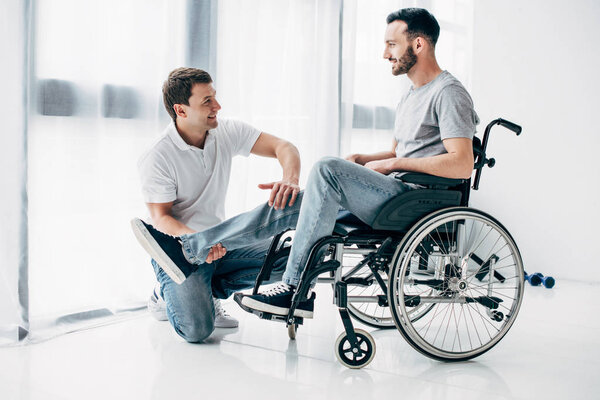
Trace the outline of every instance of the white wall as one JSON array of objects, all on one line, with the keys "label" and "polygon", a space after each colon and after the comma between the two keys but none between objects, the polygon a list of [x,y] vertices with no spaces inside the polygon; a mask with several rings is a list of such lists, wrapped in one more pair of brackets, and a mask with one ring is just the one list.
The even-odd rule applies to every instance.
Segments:
[{"label": "white wall", "polygon": [[519,137],[500,127],[493,129],[488,148],[497,161],[496,168],[484,170],[479,192],[474,192],[471,205],[487,210],[504,224],[514,236],[522,253],[526,269],[529,273],[537,271],[563,278],[599,281],[597,249],[600,233],[599,191],[600,169],[597,156],[600,149],[600,101],[600,54],[598,50],[600,35],[600,2],[589,0],[568,1],[546,0],[520,1],[498,1],[475,1],[474,16],[473,99],[482,121],[480,135],[487,122],[496,117],[502,117],[523,125],[523,134]]}]

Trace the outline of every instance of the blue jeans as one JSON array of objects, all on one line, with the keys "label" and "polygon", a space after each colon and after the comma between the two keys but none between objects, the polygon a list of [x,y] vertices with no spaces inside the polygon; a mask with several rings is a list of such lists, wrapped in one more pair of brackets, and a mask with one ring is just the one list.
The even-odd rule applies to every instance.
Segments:
[{"label": "blue jeans", "polygon": [[[188,342],[201,342],[213,332],[214,328],[215,315],[212,297],[227,298],[233,293],[253,286],[262,265],[270,244],[270,240],[262,240],[249,246],[228,250],[224,257],[210,264],[203,263],[180,285],[171,280],[153,259],[152,264],[158,280],[161,286],[161,294],[167,304],[167,316],[175,331]],[[280,281],[285,265],[285,258],[275,262],[270,282]]]},{"label": "blue jeans", "polygon": [[220,242],[228,252],[257,241],[268,238],[286,229],[296,229],[291,251],[283,278],[284,282],[293,285],[297,285],[304,265],[307,260],[310,249],[319,239],[332,233],[339,209],[344,208],[369,225],[373,222],[378,212],[387,201],[402,193],[415,188],[396,179],[392,176],[387,176],[351,162],[335,157],[325,157],[316,163],[311,170],[306,188],[293,206],[280,210],[275,210],[266,203],[250,211],[234,217],[205,231],[181,236],[185,256],[190,262],[198,264],[204,261],[211,247]]}]

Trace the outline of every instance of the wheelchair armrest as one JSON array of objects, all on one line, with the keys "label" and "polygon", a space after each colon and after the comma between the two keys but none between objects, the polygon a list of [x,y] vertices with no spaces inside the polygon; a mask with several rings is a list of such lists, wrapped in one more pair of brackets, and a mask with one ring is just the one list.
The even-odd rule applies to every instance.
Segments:
[{"label": "wheelchair armrest", "polygon": [[468,181],[465,179],[459,179],[445,178],[427,174],[414,172],[403,172],[401,173],[396,173],[395,178],[401,180],[402,182],[414,184],[421,185],[432,188],[448,188],[457,186],[465,183]]}]

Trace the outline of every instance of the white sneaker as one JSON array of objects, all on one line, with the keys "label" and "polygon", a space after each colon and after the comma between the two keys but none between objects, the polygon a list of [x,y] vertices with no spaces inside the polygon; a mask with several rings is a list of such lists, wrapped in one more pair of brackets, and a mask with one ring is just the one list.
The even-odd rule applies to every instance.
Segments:
[{"label": "white sneaker", "polygon": [[164,300],[160,294],[160,285],[161,284],[157,283],[148,301],[147,308],[150,313],[156,320],[161,321],[167,321],[168,319],[166,309],[166,304]]},{"label": "white sneaker", "polygon": [[239,326],[239,321],[235,318],[229,315],[223,308],[219,299],[213,297],[214,306],[215,310],[215,328],[235,328]]},{"label": "white sneaker", "polygon": [[[160,284],[157,283],[148,301],[147,307],[151,315],[158,321],[167,321],[168,319],[166,309],[166,304],[160,293]],[[213,301],[215,310],[215,328],[235,328],[239,326],[239,321],[235,318],[229,315],[223,308],[219,299],[213,297]]]}]

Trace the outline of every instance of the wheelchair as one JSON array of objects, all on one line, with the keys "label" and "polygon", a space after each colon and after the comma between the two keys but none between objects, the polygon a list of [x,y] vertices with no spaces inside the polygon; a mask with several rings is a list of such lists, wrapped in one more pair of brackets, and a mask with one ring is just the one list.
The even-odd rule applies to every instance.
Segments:
[{"label": "wheelchair", "polygon": [[[276,315],[241,307],[265,319],[281,321],[287,325],[290,339],[295,339],[298,326],[303,323],[303,318],[294,316],[294,309],[306,296],[313,280],[332,285],[335,302],[345,329],[335,342],[335,354],[342,364],[350,368],[361,368],[369,364],[375,356],[376,346],[373,337],[363,329],[354,329],[352,319],[375,328],[397,328],[411,346],[424,355],[440,361],[463,361],[479,356],[494,347],[506,334],[514,323],[522,301],[524,286],[523,264],[517,245],[505,227],[491,215],[468,206],[470,189],[478,190],[483,166],[494,167],[495,158],[487,158],[486,151],[489,135],[493,126],[500,125],[519,135],[522,129],[518,124],[499,118],[487,124],[482,141],[475,136],[473,140],[475,178],[471,187],[471,179],[449,179],[418,173],[405,173],[395,176],[404,182],[419,185],[419,189],[404,193],[388,201],[370,226],[348,212],[341,212],[332,235],[320,239],[311,249],[288,315]],[[278,259],[289,255],[291,238],[283,232],[274,237],[253,290],[256,295],[261,284],[269,278],[273,264]],[[241,306],[241,296],[235,299]]]}]

